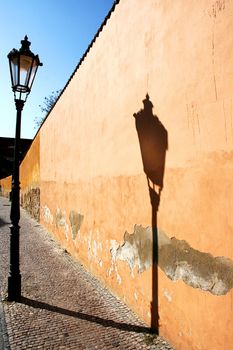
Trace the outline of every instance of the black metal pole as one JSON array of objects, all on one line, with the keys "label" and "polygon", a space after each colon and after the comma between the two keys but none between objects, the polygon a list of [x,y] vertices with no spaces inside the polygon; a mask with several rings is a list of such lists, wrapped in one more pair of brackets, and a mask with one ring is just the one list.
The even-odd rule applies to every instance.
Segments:
[{"label": "black metal pole", "polygon": [[20,193],[19,170],[19,166],[20,158],[19,160],[20,142],[21,118],[21,113],[24,105],[24,101],[17,99],[15,101],[17,113],[16,118],[16,129],[15,136],[14,155],[14,159],[12,179],[11,202],[11,211],[10,216],[11,222],[10,231],[10,270],[8,278],[8,301],[19,301],[21,297],[21,279],[19,257],[20,254],[19,249],[19,236],[20,228],[19,224],[20,216]]}]

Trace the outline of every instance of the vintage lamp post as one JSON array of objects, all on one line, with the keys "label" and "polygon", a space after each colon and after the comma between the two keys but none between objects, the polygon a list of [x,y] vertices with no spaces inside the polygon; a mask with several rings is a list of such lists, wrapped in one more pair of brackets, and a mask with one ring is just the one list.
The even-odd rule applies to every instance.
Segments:
[{"label": "vintage lamp post", "polygon": [[29,95],[38,67],[42,65],[40,62],[38,55],[34,55],[29,48],[31,43],[28,40],[27,36],[25,36],[24,40],[21,41],[22,46],[19,50],[13,49],[8,55],[12,87],[17,112],[16,117],[16,127],[14,149],[14,158],[12,179],[11,202],[11,211],[10,216],[11,222],[10,231],[11,229],[10,238],[10,270],[8,278],[8,301],[19,301],[21,296],[21,279],[19,263],[19,232],[20,228],[19,224],[20,216],[20,193],[19,170],[19,161],[20,163],[19,155],[20,141],[21,119],[21,113],[28,95]]}]

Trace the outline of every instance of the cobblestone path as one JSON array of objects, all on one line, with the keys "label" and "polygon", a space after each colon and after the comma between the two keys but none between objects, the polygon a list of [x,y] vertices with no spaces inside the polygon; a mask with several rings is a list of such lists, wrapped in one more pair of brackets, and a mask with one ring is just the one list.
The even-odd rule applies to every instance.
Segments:
[{"label": "cobblestone path", "polygon": [[20,238],[21,252],[22,299],[20,303],[5,301],[7,286],[7,278],[9,266],[9,220],[10,204],[7,198],[0,197],[0,277],[1,301],[0,310],[0,349],[18,350],[23,349],[73,349],[77,350],[108,349],[120,349],[124,350],[131,349],[173,349],[163,338],[150,335],[148,328],[120,301],[116,298],[96,279],[87,272],[84,267],[67,254],[36,221],[29,217],[25,211],[21,209],[21,218],[20,222],[21,230]]}]

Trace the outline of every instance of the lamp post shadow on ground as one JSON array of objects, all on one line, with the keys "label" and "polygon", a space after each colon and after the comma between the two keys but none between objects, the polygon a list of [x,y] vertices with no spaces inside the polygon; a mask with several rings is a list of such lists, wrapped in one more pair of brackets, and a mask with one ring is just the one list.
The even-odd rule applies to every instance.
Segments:
[{"label": "lamp post shadow on ground", "polygon": [[42,65],[39,59],[39,56],[32,53],[29,48],[31,43],[26,35],[24,39],[21,42],[21,47],[19,50],[13,49],[8,55],[11,79],[12,87],[16,108],[16,127],[14,145],[14,155],[12,179],[11,200],[11,210],[10,217],[11,221],[10,230],[10,269],[8,279],[8,289],[7,291],[8,295],[7,299],[10,301],[19,301],[21,297],[21,281],[19,251],[19,238],[20,228],[19,224],[20,216],[20,192],[19,169],[20,140],[21,126],[21,116],[24,105],[30,92],[38,67]]}]

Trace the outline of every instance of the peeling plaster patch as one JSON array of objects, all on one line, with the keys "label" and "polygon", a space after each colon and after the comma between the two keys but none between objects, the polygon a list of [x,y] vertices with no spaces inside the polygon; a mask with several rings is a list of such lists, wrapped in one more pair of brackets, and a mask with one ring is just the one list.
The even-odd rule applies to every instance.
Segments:
[{"label": "peeling plaster patch", "polygon": [[115,269],[116,273],[117,279],[118,284],[121,284],[122,283],[122,279],[118,272],[117,268]]},{"label": "peeling plaster patch", "polygon": [[95,260],[97,257],[97,244],[95,240],[93,242],[92,249],[92,253],[94,254],[92,254]]},{"label": "peeling plaster patch", "polygon": [[65,227],[66,221],[66,215],[65,211],[63,211],[59,208],[57,208],[55,218],[56,226],[59,227]]},{"label": "peeling plaster patch", "polygon": [[[102,267],[103,266],[102,255],[102,243],[98,241],[99,233],[100,232],[97,230],[92,231],[91,229],[85,237],[82,237],[83,241],[85,241],[87,245],[87,252],[88,260],[91,262],[89,263],[95,262],[93,263],[100,266],[98,267]],[[97,240],[93,238],[97,236]]]},{"label": "peeling plaster patch", "polygon": [[[224,257],[214,257],[207,253],[200,252],[190,247],[188,243],[183,240],[178,240],[174,237],[170,239],[164,232],[158,230],[158,262],[159,266],[172,281],[181,280],[190,286],[204,290],[216,295],[223,295],[233,288],[233,261]],[[131,270],[136,266],[140,274],[152,265],[152,231],[151,227],[144,227],[140,225],[135,225],[133,235],[125,231],[124,242],[120,245],[115,241],[111,241],[111,248],[110,250],[115,266],[118,259],[127,262]]]},{"label": "peeling plaster patch", "polygon": [[40,188],[36,187],[37,188],[28,187],[22,191],[21,192],[20,197],[20,201],[23,208],[34,218],[39,222],[40,216]]},{"label": "peeling plaster patch", "polygon": [[225,295],[233,286],[233,261],[224,257],[214,257],[207,253],[200,252],[190,247],[188,243],[183,240],[177,240],[176,238],[172,238],[169,244],[159,248],[159,266],[172,281],[182,280],[187,284],[195,288],[199,288],[205,291],[208,291],[215,295]]},{"label": "peeling plaster patch", "polygon": [[92,259],[91,258],[91,245],[89,241],[88,243],[88,260]]},{"label": "peeling plaster patch", "polygon": [[68,239],[69,227],[66,221],[66,212],[61,210],[60,208],[57,208],[55,217],[55,221],[56,227],[60,227],[64,228],[66,239],[67,241]]},{"label": "peeling plaster patch", "polygon": [[110,240],[110,251],[113,261],[117,261],[116,260],[117,249],[119,248],[119,246],[116,240]]},{"label": "peeling plaster patch", "polygon": [[47,206],[43,206],[42,209],[42,215],[44,219],[47,224],[52,224],[53,222],[53,215],[52,215],[50,210]]},{"label": "peeling plaster patch", "polygon": [[119,275],[117,267],[116,262],[117,257],[116,257],[118,246],[119,248],[118,242],[114,240],[110,240],[110,252],[112,257],[111,264],[111,265],[108,272],[109,278],[113,272],[115,272],[117,279],[118,284],[121,284],[122,282],[121,276]]},{"label": "peeling plaster patch", "polygon": [[91,260],[92,256],[91,247],[92,235],[92,231],[90,231],[88,237],[87,242],[88,252],[87,250],[88,259]]},{"label": "peeling plaster patch", "polygon": [[151,231],[150,227],[144,228],[141,226],[135,225],[134,233],[131,235],[126,231],[124,237],[124,242],[121,246],[114,244],[114,250],[110,249],[112,257],[116,260],[118,259],[123,261],[127,261],[128,264],[131,270],[136,266],[138,267],[138,272],[143,272],[151,266],[152,256],[152,242]]},{"label": "peeling plaster patch", "polygon": [[77,236],[80,231],[80,230],[84,217],[85,216],[77,212],[72,210],[69,215],[70,225],[71,223],[72,235],[72,239],[75,240]]},{"label": "peeling plaster patch", "polygon": [[170,302],[172,301],[172,297],[167,290],[164,290],[163,293],[167,300]]},{"label": "peeling plaster patch", "polygon": [[137,252],[135,246],[132,246],[129,242],[125,241],[122,247],[119,247],[116,252],[116,259],[122,260],[123,261],[127,261],[129,265],[131,270],[132,270],[135,265],[136,261],[135,261],[137,254]]},{"label": "peeling plaster patch", "polygon": [[66,240],[68,240],[69,227],[67,223],[65,223],[65,230]]}]

